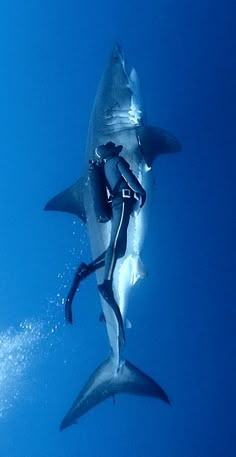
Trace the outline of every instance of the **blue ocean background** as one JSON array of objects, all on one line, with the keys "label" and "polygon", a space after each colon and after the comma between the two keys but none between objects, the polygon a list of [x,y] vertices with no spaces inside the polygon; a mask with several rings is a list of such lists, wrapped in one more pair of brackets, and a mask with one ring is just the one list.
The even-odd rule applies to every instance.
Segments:
[{"label": "blue ocean background", "polygon": [[[1,217],[0,266],[1,313],[0,326],[0,457],[236,457],[235,411],[236,407],[236,376],[235,215],[236,77],[235,2],[170,0],[89,1],[2,0],[0,7],[0,159]],[[159,157],[154,166],[155,184],[152,213],[143,252],[148,277],[136,285],[130,297],[128,316],[133,325],[127,335],[127,357],[159,382],[170,395],[171,408],[157,400],[123,395],[105,402],[81,418],[77,424],[61,433],[58,428],[61,420],[90,374],[109,355],[105,327],[98,321],[100,305],[94,277],[82,285],[75,302],[75,323],[73,327],[65,325],[62,304],[78,261],[91,259],[85,230],[80,221],[66,214],[44,212],[43,207],[50,198],[77,180],[82,170],[89,118],[98,83],[115,41],[121,44],[130,65],[135,67],[140,78],[148,123],[172,130],[182,143],[182,152]]]}]

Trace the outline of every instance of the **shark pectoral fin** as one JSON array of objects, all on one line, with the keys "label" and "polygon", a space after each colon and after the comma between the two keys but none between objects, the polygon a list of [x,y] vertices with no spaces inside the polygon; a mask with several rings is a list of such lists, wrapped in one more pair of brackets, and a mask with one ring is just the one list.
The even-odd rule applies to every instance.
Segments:
[{"label": "shark pectoral fin", "polygon": [[154,397],[160,399],[169,404],[170,404],[169,398],[161,386],[158,384],[151,378],[128,361],[122,361],[118,369],[114,363],[114,358],[108,359],[98,367],[90,377],[61,423],[60,430],[64,429],[75,423],[80,417],[101,402],[120,393],[132,394],[136,395]]},{"label": "shark pectoral fin", "polygon": [[157,155],[164,153],[177,152],[181,150],[181,145],[175,136],[168,131],[158,127],[148,126],[142,126],[136,128],[136,133],[138,141],[139,142],[144,159],[147,165],[151,167],[153,162]]},{"label": "shark pectoral fin", "polygon": [[49,201],[46,205],[44,209],[46,210],[50,210],[66,212],[74,214],[80,218],[84,223],[87,220],[85,208],[83,194],[84,196],[85,178],[80,178],[77,182],[70,187],[58,194]]}]

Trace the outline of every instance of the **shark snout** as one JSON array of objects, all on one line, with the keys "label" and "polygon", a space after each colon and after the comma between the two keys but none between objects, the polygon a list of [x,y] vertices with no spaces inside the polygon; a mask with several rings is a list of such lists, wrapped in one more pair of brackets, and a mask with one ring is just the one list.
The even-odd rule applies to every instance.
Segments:
[{"label": "shark snout", "polygon": [[114,47],[113,48],[112,55],[112,59],[115,61],[124,63],[122,62],[124,62],[124,58],[121,48],[122,47],[118,44],[120,43],[115,43]]}]

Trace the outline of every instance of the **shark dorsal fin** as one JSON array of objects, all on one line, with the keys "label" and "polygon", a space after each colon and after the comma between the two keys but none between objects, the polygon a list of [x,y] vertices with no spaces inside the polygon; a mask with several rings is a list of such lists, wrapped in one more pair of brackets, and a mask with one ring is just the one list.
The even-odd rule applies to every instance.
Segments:
[{"label": "shark dorsal fin", "polygon": [[84,199],[83,197],[84,193],[85,179],[82,177],[75,183],[70,187],[58,194],[49,201],[46,205],[44,209],[46,210],[50,210],[66,212],[74,214],[80,218],[85,223],[87,219],[84,204]]},{"label": "shark dorsal fin", "polygon": [[136,132],[137,138],[139,143],[145,160],[148,166],[152,166],[152,164],[157,155],[168,152],[176,152],[181,150],[181,145],[175,136],[167,130],[162,129],[158,127],[148,126],[141,126],[136,128]]}]

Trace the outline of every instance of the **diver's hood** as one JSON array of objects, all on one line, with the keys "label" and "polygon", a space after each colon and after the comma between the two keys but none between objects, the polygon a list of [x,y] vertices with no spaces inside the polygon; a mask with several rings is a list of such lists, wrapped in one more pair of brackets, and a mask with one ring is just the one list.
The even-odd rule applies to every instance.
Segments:
[{"label": "diver's hood", "polygon": [[111,156],[115,156],[119,155],[119,154],[123,148],[123,146],[121,145],[116,146],[115,143],[114,143],[110,141],[110,142],[107,143],[99,146],[96,149],[96,155],[101,159],[105,159]]}]

